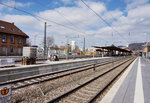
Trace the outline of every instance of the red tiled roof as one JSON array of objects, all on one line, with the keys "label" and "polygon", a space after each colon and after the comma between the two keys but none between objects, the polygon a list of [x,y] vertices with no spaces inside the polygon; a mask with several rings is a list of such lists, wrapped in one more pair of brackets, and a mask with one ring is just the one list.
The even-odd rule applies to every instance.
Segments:
[{"label": "red tiled roof", "polygon": [[17,27],[13,24],[15,23],[11,23],[0,20],[0,32],[3,33],[14,34],[15,35],[24,36],[28,38],[29,36],[22,31]]}]

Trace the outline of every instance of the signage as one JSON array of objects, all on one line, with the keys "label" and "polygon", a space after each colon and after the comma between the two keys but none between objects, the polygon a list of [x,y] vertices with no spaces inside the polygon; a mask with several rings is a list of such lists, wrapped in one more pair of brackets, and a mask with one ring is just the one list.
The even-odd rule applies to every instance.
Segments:
[{"label": "signage", "polygon": [[4,86],[0,86],[0,103],[4,103],[11,99],[11,85],[2,85]]}]

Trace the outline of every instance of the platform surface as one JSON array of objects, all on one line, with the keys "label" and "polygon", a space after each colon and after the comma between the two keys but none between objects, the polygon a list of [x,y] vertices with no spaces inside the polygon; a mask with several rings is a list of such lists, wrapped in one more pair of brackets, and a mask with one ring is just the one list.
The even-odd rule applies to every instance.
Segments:
[{"label": "platform surface", "polygon": [[121,77],[114,85],[110,90],[104,97],[100,102],[101,103],[150,103],[150,61],[147,61],[146,59],[139,57],[129,66],[129,67]]}]

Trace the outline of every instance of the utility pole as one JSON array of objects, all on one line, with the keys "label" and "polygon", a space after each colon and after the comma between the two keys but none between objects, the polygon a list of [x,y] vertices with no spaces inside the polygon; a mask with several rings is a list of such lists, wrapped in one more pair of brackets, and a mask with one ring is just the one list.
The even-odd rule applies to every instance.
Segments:
[{"label": "utility pole", "polygon": [[84,36],[84,40],[83,49],[83,53],[85,56],[85,38]]},{"label": "utility pole", "polygon": [[44,59],[46,59],[46,23],[45,21],[44,33]]},{"label": "utility pole", "polygon": [[114,45],[113,33],[112,31],[112,43],[113,41],[112,45]]},{"label": "utility pole", "polygon": [[129,34],[129,45],[131,43],[130,40],[131,40],[130,35],[130,31]]},{"label": "utility pole", "polygon": [[145,37],[146,41],[145,45],[146,43],[146,60],[148,57],[148,48],[147,43],[148,45],[147,38],[147,34],[146,33],[144,34],[146,38]]},{"label": "utility pole", "polygon": [[67,51],[66,58],[68,61],[69,58],[69,54],[68,56],[69,52],[69,41],[67,37]]},{"label": "utility pole", "polygon": [[66,36],[65,36],[67,41],[66,42],[66,59],[69,59],[69,54],[68,56],[69,50],[69,42],[68,38],[70,37]]}]

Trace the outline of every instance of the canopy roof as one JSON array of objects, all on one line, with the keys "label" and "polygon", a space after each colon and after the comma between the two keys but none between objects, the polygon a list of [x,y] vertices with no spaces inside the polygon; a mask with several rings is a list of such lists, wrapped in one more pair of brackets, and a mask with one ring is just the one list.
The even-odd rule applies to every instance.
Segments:
[{"label": "canopy roof", "polygon": [[123,52],[132,52],[130,51],[116,47],[116,46],[113,45],[111,46],[100,47],[98,46],[91,46],[93,47],[99,49],[97,50],[101,49],[105,49],[109,51],[109,50],[113,50]]}]

